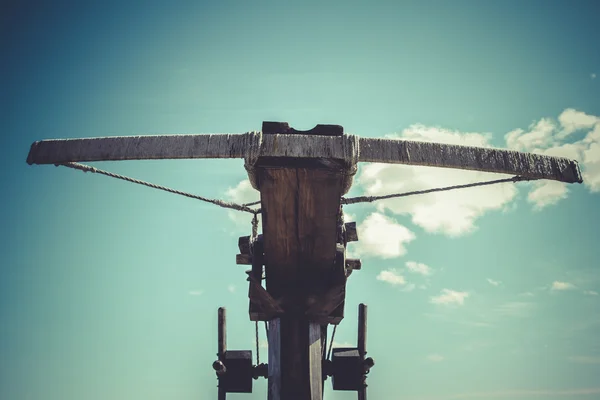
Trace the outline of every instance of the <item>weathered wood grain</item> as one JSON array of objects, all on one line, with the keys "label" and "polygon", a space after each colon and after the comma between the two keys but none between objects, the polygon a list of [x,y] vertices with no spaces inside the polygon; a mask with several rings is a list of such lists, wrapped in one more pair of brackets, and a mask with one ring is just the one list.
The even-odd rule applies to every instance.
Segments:
[{"label": "weathered wood grain", "polygon": [[[223,306],[218,309],[218,359],[222,364],[225,360],[225,353],[227,350],[226,325],[226,310]],[[226,392],[221,379],[219,379],[218,396],[218,400],[226,400]]]},{"label": "weathered wood grain", "polygon": [[321,325],[317,323],[311,322],[308,327],[308,356],[309,370],[310,392],[310,400],[322,400],[323,396],[322,392],[323,388],[322,359]]},{"label": "weathered wood grain", "polygon": [[[367,353],[366,349],[367,337],[367,306],[363,303],[359,304],[358,317],[358,325],[357,346],[360,356],[363,362]],[[359,389],[358,394],[358,400],[367,400],[367,394],[366,381],[365,385]]]},{"label": "weathered wood grain", "polygon": [[[269,159],[265,160],[260,158],[255,166],[256,174],[261,193],[262,227],[264,246],[266,286],[269,292],[282,306],[286,314],[280,318],[280,336],[281,399],[322,400],[322,378],[320,363],[316,363],[317,351],[320,359],[321,321],[315,321],[305,313],[317,298],[325,294],[336,278],[334,264],[338,231],[340,206],[346,174],[338,165],[297,163],[291,166],[284,160]],[[343,262],[338,269],[343,273]]]},{"label": "weathered wood grain", "polygon": [[[250,275],[249,280],[250,283],[248,295],[250,302],[249,312],[251,321],[255,321],[260,320],[255,317],[262,316],[267,320],[283,315],[284,311],[279,305],[277,301],[264,289],[258,280],[251,276]],[[260,314],[254,311],[257,306],[260,310]]]},{"label": "weathered wood grain", "polygon": [[247,254],[237,254],[236,257],[236,264],[239,265],[251,265],[253,261],[252,262],[253,258],[251,255]]},{"label": "weathered wood grain", "polygon": [[577,162],[564,158],[492,148],[484,148],[425,142],[420,142],[386,139],[360,138],[360,154],[359,161],[366,162],[389,163],[422,166],[438,167],[519,175],[529,178],[554,180],[571,183],[582,183],[581,173]]},{"label": "weathered wood grain", "polygon": [[[359,150],[357,161],[440,167],[520,175],[530,178],[554,180],[571,183],[582,183],[582,176],[577,162],[568,159],[507,150],[389,139],[359,138]],[[253,133],[240,134],[170,135],[45,140],[33,143],[27,159],[28,164],[55,164],[84,161],[204,158],[245,158],[253,147],[255,137]],[[275,134],[263,136],[259,154],[263,157],[326,158],[344,160],[350,163],[351,146],[349,141],[350,135],[332,137],[303,135]]]},{"label": "weathered wood grain", "polygon": [[[266,283],[267,289],[276,299],[284,297],[283,308],[287,311],[292,311],[299,306],[298,300],[311,294],[322,293],[326,290],[330,281],[336,246],[338,216],[342,191],[342,173],[320,169],[259,167],[259,174],[262,204],[262,229],[264,240]],[[302,315],[304,310],[295,310]]]},{"label": "weathered wood grain", "polygon": [[56,164],[68,162],[89,161],[104,161],[127,160],[156,159],[222,158],[244,158],[250,143],[250,136],[243,134],[206,134],[202,135],[168,135],[112,137],[74,139],[56,139],[33,142],[27,160],[28,164]]},{"label": "weathered wood grain", "polygon": [[345,223],[345,238],[346,242],[355,242],[359,240],[356,226],[356,222],[347,222],[349,223]]},{"label": "weathered wood grain", "polygon": [[282,373],[281,364],[281,320],[279,318],[269,321],[268,326],[269,331],[268,338],[268,400],[282,400],[281,391],[281,371]]}]

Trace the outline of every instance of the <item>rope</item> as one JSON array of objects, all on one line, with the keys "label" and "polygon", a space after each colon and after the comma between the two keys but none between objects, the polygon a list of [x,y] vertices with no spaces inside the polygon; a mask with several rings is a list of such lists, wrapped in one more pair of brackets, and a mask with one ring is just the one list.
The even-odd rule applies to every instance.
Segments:
[{"label": "rope", "polygon": [[351,174],[353,175],[356,172],[359,159],[360,151],[359,140],[358,136],[354,135],[346,134],[345,139],[342,143],[344,155],[344,160],[348,166],[352,170]]},{"label": "rope", "polygon": [[248,168],[253,168],[259,158],[262,144],[262,132],[258,131],[254,131],[246,133],[247,142],[245,148],[245,166],[248,170]]},{"label": "rope", "polygon": [[[238,204],[217,199],[211,199],[140,180],[102,170],[88,165],[74,162],[67,162],[69,163],[57,164],[82,171],[96,173],[133,183],[199,200],[225,208],[250,213],[254,215],[252,222],[252,234],[253,238],[257,238],[257,231],[258,223],[257,214],[261,213],[261,209],[254,209],[249,207],[262,203],[259,201],[243,204]],[[504,183],[536,180],[536,178],[529,178],[521,176],[515,176],[510,178],[459,185],[408,192],[391,194],[379,196],[361,196],[341,199],[341,204],[346,205],[370,202],[394,198],[460,189]],[[357,149],[351,144],[348,149],[348,157],[353,162],[357,155]],[[253,140],[254,144],[253,148],[260,147],[260,136],[256,135]]]},{"label": "rope", "polygon": [[489,181],[479,182],[467,184],[459,185],[416,191],[378,196],[361,196],[350,198],[342,198],[342,203],[347,205],[352,204],[370,202],[393,198],[405,197],[413,195],[426,194],[436,192],[448,191],[458,189],[489,185],[501,183],[511,182],[515,183],[521,181],[537,180],[534,178],[530,178],[519,176],[513,176],[515,177]]},{"label": "rope", "polygon": [[337,325],[334,325],[333,333],[332,334],[331,341],[329,345],[329,348],[327,358],[329,361],[331,358],[332,348],[334,341],[336,331],[337,327]]},{"label": "rope", "polygon": [[258,236],[258,220],[257,213],[255,213],[252,220],[252,231],[251,242],[253,242]]},{"label": "rope", "polygon": [[128,177],[106,171],[87,165],[74,162],[68,162],[70,163],[56,164],[83,171],[96,173],[114,178],[160,190],[199,200],[219,206],[223,208],[227,208],[239,211],[251,213],[256,215],[262,211],[259,209],[253,209],[247,206],[221,200],[217,199],[211,199],[173,189],[163,186]]}]

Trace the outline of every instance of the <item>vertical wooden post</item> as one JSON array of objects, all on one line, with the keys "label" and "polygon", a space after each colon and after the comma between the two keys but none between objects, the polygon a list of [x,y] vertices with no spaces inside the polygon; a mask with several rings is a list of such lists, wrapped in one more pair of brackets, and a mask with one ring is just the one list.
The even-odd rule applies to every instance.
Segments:
[{"label": "vertical wooden post", "polygon": [[[279,319],[271,321],[269,340],[270,353],[269,364],[269,400],[322,400],[323,390],[321,324],[343,319],[343,307],[330,309],[318,306],[332,297],[331,289],[342,289],[345,282],[344,264],[336,262],[336,250],[338,246],[341,198],[350,182],[352,174],[344,160],[304,159],[263,157],[256,162],[252,176],[261,194],[261,208],[266,284],[266,290],[284,312]],[[342,291],[337,303],[344,300]],[[343,282],[338,282],[338,276],[343,276]]]},{"label": "vertical wooden post", "polygon": [[359,304],[358,321],[358,341],[357,345],[359,352],[360,356],[364,359],[366,352],[367,328],[367,306],[363,303]]},{"label": "vertical wooden post", "polygon": [[308,364],[309,372],[308,370],[310,385],[310,400],[322,400],[323,383],[322,366],[321,326],[319,323],[309,322],[308,331],[308,358],[309,366]]},{"label": "vertical wooden post", "polygon": [[[328,345],[327,336],[328,324],[325,324],[321,325],[321,364],[323,367],[323,360],[325,360],[327,356],[326,352],[327,352]],[[322,383],[321,387],[322,393],[324,393],[324,389],[326,376],[322,370]]]},{"label": "vertical wooden post", "polygon": [[[225,353],[227,349],[226,330],[226,310],[223,306],[218,309],[218,358],[221,362],[225,363]],[[225,388],[221,385],[221,379],[219,380],[218,395],[218,400],[226,400],[226,393]]]},{"label": "vertical wooden post", "polygon": [[322,363],[321,324],[298,318],[285,316],[269,322],[268,400],[322,400],[323,382]]},{"label": "vertical wooden post", "polygon": [[268,400],[281,400],[281,329],[280,318],[269,321],[268,326],[269,331],[268,338]]},{"label": "vertical wooden post", "polygon": [[[357,346],[361,360],[364,362],[366,353],[367,327],[367,306],[363,303],[359,304],[358,321],[358,335]],[[367,400],[367,395],[366,382],[362,382],[362,386],[358,391],[358,400]]]}]

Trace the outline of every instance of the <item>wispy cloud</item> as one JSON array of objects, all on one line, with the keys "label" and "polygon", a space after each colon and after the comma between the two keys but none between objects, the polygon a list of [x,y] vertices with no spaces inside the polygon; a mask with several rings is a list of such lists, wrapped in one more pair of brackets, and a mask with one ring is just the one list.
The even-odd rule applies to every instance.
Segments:
[{"label": "wispy cloud", "polygon": [[575,287],[572,283],[559,281],[554,281],[551,286],[551,290],[556,291],[561,291],[568,290],[576,288]]},{"label": "wispy cloud", "polygon": [[524,292],[519,295],[519,296],[526,297],[534,297],[534,293],[530,292]]},{"label": "wispy cloud", "polygon": [[494,286],[498,286],[503,282],[495,280],[494,280],[490,278],[487,278],[487,282]]},{"label": "wispy cloud", "polygon": [[189,295],[194,296],[199,296],[203,294],[203,290],[190,290],[188,293]]},{"label": "wispy cloud", "polygon": [[463,317],[451,316],[444,313],[425,313],[424,316],[430,319],[439,321],[472,327],[485,328],[493,326],[491,323],[485,322],[478,319],[476,317],[472,319],[465,318]]},{"label": "wispy cloud", "polygon": [[591,79],[595,79],[597,77],[596,73],[591,73],[590,76]]},{"label": "wispy cloud", "polygon": [[593,290],[585,290],[584,293],[586,295],[597,296],[598,294],[598,292]]},{"label": "wispy cloud", "polygon": [[227,289],[230,293],[234,293],[236,290],[236,286],[234,284],[230,284]]},{"label": "wispy cloud", "polygon": [[408,261],[405,265],[408,271],[425,276],[428,276],[432,274],[432,269],[427,265],[423,263],[419,263],[414,261]]},{"label": "wispy cloud", "polygon": [[507,302],[495,307],[493,311],[497,316],[515,317],[519,317],[524,318],[530,315],[534,308],[534,303],[528,302],[522,302],[510,301],[512,302]]},{"label": "wispy cloud", "polygon": [[428,361],[435,362],[440,362],[444,360],[445,359],[444,356],[443,356],[439,354],[431,354],[426,357],[426,358]]},{"label": "wispy cloud", "polygon": [[467,344],[462,347],[462,350],[466,351],[471,352],[490,347],[494,344],[493,343],[488,341],[474,341],[472,342]]},{"label": "wispy cloud", "polygon": [[434,304],[447,305],[463,305],[466,298],[469,297],[469,292],[464,292],[456,291],[448,289],[443,289],[440,295],[431,297],[430,302]]},{"label": "wispy cloud", "polygon": [[380,281],[386,282],[392,285],[405,285],[406,281],[404,277],[398,273],[395,269],[390,269],[382,271],[377,275],[376,279]]}]

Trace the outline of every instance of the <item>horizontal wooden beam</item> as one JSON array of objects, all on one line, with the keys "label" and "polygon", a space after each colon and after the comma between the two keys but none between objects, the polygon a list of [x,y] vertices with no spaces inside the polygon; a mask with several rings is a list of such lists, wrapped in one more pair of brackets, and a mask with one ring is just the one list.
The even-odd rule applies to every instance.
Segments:
[{"label": "horizontal wooden beam", "polygon": [[555,180],[570,183],[581,183],[583,179],[577,162],[564,158],[493,148],[484,148],[425,142],[419,142],[389,139],[360,138],[360,156],[359,161],[449,168],[518,175],[534,179],[544,179]]},{"label": "horizontal wooden beam", "polygon": [[[419,142],[391,139],[359,138],[359,148],[358,161],[463,169],[523,176],[532,179],[546,179],[572,183],[582,183],[581,172],[576,161],[564,158],[492,148],[484,148],[425,142]],[[236,134],[176,135],[116,137],[80,139],[46,140],[33,143],[27,159],[28,164],[59,164],[68,162],[155,159],[232,158],[243,158],[255,151],[256,133]],[[349,156],[348,136],[317,136],[293,134],[263,135],[259,151],[254,155],[266,157],[329,158],[346,160]]]},{"label": "horizontal wooden beam", "polygon": [[38,141],[32,144],[27,160],[28,164],[58,164],[67,162],[92,161],[108,161],[154,159],[182,159],[205,158],[243,158],[250,143],[248,135],[232,134],[191,134],[187,135],[168,135],[109,137],[73,139],[57,139]]}]

